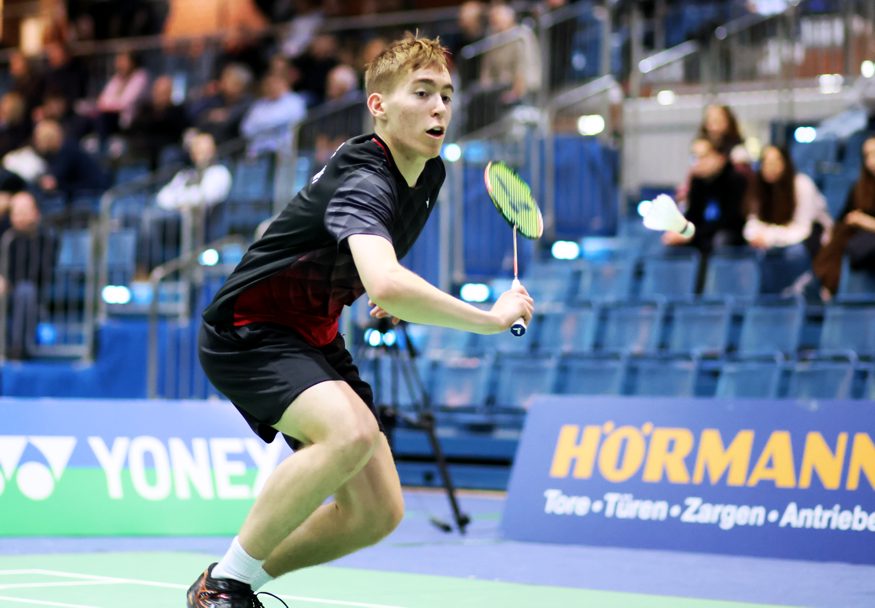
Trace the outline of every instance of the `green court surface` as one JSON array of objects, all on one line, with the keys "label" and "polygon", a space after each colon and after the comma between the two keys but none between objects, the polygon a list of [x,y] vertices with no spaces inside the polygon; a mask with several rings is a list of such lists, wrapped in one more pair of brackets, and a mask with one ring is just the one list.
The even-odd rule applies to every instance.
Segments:
[{"label": "green court surface", "polygon": [[[323,566],[309,569],[288,576],[267,586],[266,590],[280,596],[293,608],[329,608],[333,606],[352,608],[616,608],[764,608],[769,605],[531,585],[469,579]],[[184,592],[210,559],[206,556],[189,553],[151,553],[112,553],[0,556],[0,606],[7,608],[34,606],[69,608],[184,608]],[[266,608],[282,605],[277,600],[261,596]]]}]

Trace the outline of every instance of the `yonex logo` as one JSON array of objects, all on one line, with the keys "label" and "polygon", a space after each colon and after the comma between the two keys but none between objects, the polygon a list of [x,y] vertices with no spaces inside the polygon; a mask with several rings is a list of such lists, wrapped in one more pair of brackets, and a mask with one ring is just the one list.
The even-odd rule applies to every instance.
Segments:
[{"label": "yonex logo", "polygon": [[[0,495],[2,495],[9,483],[16,483],[20,492],[26,497],[35,501],[45,500],[53,493],[56,485],[66,468],[76,444],[76,438],[71,436],[0,436]],[[36,449],[43,457],[45,462],[34,460],[21,461],[29,445]]]}]

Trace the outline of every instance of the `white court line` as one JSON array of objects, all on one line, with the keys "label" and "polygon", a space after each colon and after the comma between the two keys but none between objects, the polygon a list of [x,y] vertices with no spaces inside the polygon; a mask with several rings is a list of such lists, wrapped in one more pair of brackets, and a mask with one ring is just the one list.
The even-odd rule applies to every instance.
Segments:
[{"label": "white court line", "polygon": [[[28,570],[0,570],[0,576],[12,573],[19,574],[39,574],[49,576],[84,579],[109,584],[117,583],[138,585],[171,589],[187,589],[188,585],[165,583],[135,579],[111,577],[51,570],[37,569]],[[277,594],[280,598],[311,603],[362,608],[404,608],[400,606],[317,598],[312,597]],[[77,606],[66,604],[57,604],[48,603],[44,605],[69,606],[76,608],[100,608],[92,606]]]},{"label": "white court line", "polygon": [[26,599],[12,597],[0,596],[0,600],[24,604],[59,607],[62,608],[101,608],[99,607],[90,605],[74,604],[38,600]]},{"label": "white court line", "polygon": [[41,588],[64,587],[91,586],[110,585],[117,584],[112,581],[71,581],[67,582],[38,582],[26,583],[4,584],[0,584],[0,591],[6,591],[12,589]]}]

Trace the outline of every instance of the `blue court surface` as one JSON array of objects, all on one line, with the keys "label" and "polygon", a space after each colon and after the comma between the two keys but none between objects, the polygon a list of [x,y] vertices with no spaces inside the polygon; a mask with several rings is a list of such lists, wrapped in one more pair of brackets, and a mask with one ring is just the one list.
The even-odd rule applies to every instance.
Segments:
[{"label": "blue court surface", "polygon": [[[327,565],[291,574],[265,587],[295,607],[338,606],[370,608],[502,607],[733,608],[756,606],[784,606],[836,608],[872,608],[875,604],[875,567],[699,554],[511,542],[501,539],[499,525],[505,495],[498,493],[460,493],[461,508],[473,518],[466,535],[444,533],[431,523],[432,516],[449,521],[447,496],[439,490],[407,490],[408,513],[399,529],[381,544]],[[0,539],[0,607],[47,606],[78,608],[184,606],[184,591],[201,570],[225,551],[229,538],[14,538]],[[274,599],[264,597],[265,606],[282,605]]]}]

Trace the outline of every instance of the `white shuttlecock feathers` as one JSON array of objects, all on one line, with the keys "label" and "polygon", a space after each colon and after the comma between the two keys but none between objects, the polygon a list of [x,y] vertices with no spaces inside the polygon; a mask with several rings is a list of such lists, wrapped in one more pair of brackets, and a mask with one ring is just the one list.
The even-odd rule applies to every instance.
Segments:
[{"label": "white shuttlecock feathers", "polygon": [[680,234],[685,237],[690,238],[695,234],[695,226],[684,217],[671,197],[665,194],[660,194],[648,205],[642,209],[644,227],[654,230],[672,231]]}]

